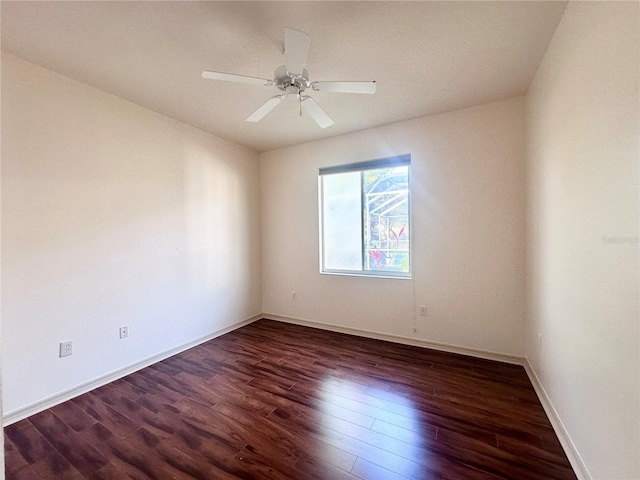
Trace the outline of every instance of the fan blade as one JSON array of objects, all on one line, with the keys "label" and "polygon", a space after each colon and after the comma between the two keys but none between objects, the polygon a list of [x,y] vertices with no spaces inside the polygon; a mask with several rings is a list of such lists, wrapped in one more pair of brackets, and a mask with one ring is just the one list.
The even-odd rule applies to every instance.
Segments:
[{"label": "fan blade", "polygon": [[207,71],[203,71],[201,75],[203,79],[210,80],[217,80],[243,83],[263,85],[272,85],[273,81],[261,78],[219,72]]},{"label": "fan blade", "polygon": [[247,122],[258,122],[272,110],[284,100],[285,96],[276,96],[269,99],[246,119]]},{"label": "fan blade", "polygon": [[326,128],[330,126],[334,123],[327,113],[310,97],[306,96],[301,98],[302,106],[305,110],[314,120],[321,128]]},{"label": "fan blade", "polygon": [[348,93],[369,94],[374,94],[376,91],[377,85],[375,81],[319,81],[311,83],[311,87],[314,91]]},{"label": "fan blade", "polygon": [[285,28],[285,65],[288,72],[294,75],[302,75],[305,63],[310,40],[310,36],[305,33],[291,28]]}]

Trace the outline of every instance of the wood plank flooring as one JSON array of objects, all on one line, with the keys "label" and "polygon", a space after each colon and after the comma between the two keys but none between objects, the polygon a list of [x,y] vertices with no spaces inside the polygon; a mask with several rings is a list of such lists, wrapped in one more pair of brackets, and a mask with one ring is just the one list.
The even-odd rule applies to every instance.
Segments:
[{"label": "wood plank flooring", "polygon": [[577,479],[522,367],[270,321],[261,320],[5,428],[6,479],[17,479],[330,479],[418,479],[422,480]]}]

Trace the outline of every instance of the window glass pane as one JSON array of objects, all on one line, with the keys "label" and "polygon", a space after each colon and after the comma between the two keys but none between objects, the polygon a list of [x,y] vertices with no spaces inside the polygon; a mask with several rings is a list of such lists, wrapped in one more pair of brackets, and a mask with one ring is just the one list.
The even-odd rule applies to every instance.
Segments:
[{"label": "window glass pane", "polygon": [[363,171],[364,233],[365,270],[409,273],[409,195],[408,166]]},{"label": "window glass pane", "polygon": [[410,278],[410,192],[409,185],[410,155],[402,155],[356,163],[319,168],[321,201],[320,209],[321,219],[321,272],[330,273]]},{"label": "window glass pane", "polygon": [[362,270],[362,234],[361,229],[362,217],[361,172],[356,172],[325,175],[322,177],[323,219],[323,244],[324,268],[330,270]]}]

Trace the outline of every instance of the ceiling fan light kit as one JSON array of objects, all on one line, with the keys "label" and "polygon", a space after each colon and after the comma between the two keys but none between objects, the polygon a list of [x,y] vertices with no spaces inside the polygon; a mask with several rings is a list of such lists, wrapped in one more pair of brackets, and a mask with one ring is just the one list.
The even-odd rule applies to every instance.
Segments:
[{"label": "ceiling fan light kit", "polygon": [[285,28],[285,64],[275,70],[273,80],[255,77],[211,71],[202,71],[202,79],[226,81],[267,86],[274,86],[284,92],[269,99],[245,120],[249,122],[258,122],[288,97],[296,98],[299,102],[301,115],[303,110],[322,128],[327,128],[334,123],[328,114],[308,95],[301,95],[308,89],[318,92],[326,92],[372,94],[376,92],[376,81],[324,81],[310,82],[308,72],[304,67],[306,59],[310,38],[306,33],[290,28]]}]

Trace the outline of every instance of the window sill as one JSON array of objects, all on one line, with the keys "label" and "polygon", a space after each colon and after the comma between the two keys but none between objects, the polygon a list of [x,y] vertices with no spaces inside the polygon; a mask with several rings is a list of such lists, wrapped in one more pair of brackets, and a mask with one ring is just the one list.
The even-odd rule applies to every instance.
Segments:
[{"label": "window sill", "polygon": [[352,272],[332,271],[322,271],[318,273],[322,274],[320,275],[338,276],[359,277],[379,279],[407,280],[411,280],[412,278],[410,274],[405,275],[391,274],[369,274]]}]

